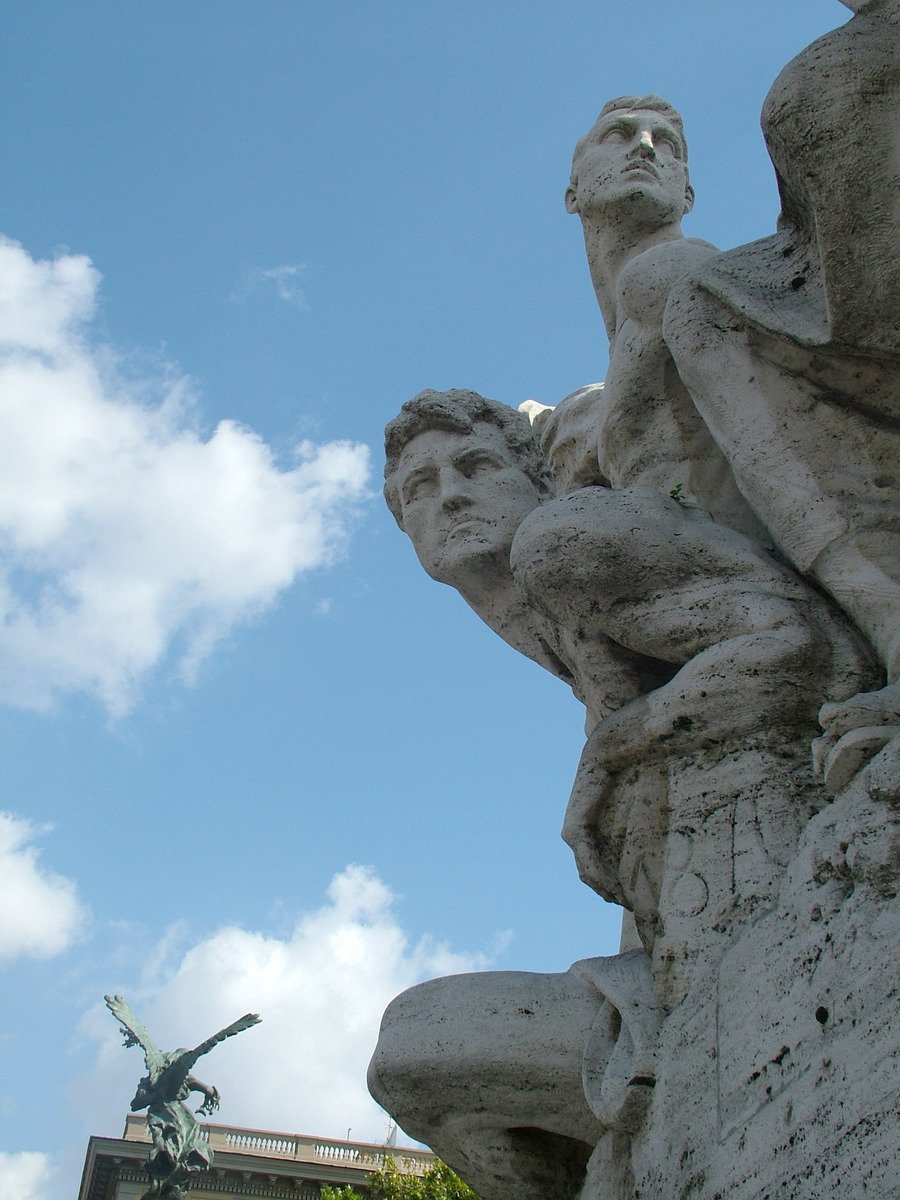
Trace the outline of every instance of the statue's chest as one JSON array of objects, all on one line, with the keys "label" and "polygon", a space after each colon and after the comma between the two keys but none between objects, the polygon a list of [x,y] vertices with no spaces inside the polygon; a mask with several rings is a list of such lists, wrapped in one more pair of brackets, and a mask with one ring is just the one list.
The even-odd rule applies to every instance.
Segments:
[{"label": "statue's chest", "polygon": [[671,358],[660,334],[627,318],[618,333],[605,386],[606,401],[598,434],[599,465],[614,487],[657,482],[643,477],[648,469],[655,476],[654,466],[660,459],[669,460],[681,442],[679,414],[675,411],[682,398],[671,394]]}]

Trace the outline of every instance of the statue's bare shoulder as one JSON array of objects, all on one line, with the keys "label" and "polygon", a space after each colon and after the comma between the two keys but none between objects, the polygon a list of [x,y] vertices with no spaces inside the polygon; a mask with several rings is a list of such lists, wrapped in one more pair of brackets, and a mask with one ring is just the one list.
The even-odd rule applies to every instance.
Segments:
[{"label": "statue's bare shoulder", "polygon": [[661,328],[666,304],[673,288],[682,278],[694,272],[711,257],[719,252],[715,246],[701,239],[688,238],[668,241],[651,247],[637,255],[624,266],[619,276],[617,301],[620,317],[627,317],[644,327]]}]

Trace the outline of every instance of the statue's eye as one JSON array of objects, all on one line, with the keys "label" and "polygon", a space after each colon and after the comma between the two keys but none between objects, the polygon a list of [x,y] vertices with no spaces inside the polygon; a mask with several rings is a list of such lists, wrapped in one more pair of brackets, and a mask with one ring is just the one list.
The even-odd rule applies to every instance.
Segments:
[{"label": "statue's eye", "polygon": [[601,137],[601,142],[605,142],[620,143],[626,140],[626,131],[621,127],[615,126],[605,131]]},{"label": "statue's eye", "polygon": [[458,468],[464,476],[470,477],[481,472],[494,469],[498,464],[496,460],[492,456],[485,453],[474,453],[467,456],[458,463]]},{"label": "statue's eye", "polygon": [[435,478],[431,472],[420,472],[405,481],[402,488],[402,501],[411,502],[421,498],[433,491]]}]

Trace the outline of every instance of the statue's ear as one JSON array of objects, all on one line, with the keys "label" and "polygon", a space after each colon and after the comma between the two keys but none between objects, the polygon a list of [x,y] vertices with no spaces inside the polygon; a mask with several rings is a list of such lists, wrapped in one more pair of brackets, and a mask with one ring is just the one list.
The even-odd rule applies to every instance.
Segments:
[{"label": "statue's ear", "polygon": [[565,194],[565,206],[568,213],[573,214],[578,213],[578,209],[575,189],[571,185],[567,187]]},{"label": "statue's ear", "polygon": [[688,183],[685,190],[685,204],[684,213],[685,215],[691,211],[694,205],[695,194],[692,186]]}]

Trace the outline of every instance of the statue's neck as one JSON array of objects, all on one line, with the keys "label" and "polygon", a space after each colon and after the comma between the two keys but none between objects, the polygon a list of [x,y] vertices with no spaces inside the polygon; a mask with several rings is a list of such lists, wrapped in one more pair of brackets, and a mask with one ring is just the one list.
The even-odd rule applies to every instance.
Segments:
[{"label": "statue's neck", "polygon": [[610,340],[614,339],[619,322],[618,301],[618,282],[620,274],[628,262],[651,247],[670,241],[684,239],[679,220],[660,226],[654,226],[643,229],[631,227],[623,229],[611,224],[607,215],[597,216],[588,215],[581,218],[588,262],[592,282]]},{"label": "statue's neck", "polygon": [[[457,586],[457,590],[466,602],[489,627],[510,646],[554,674],[571,683],[571,676],[546,643],[542,623],[512,575],[507,557],[504,567],[495,574],[482,570],[469,586]],[[490,579],[486,587],[481,584],[483,579]]]}]

